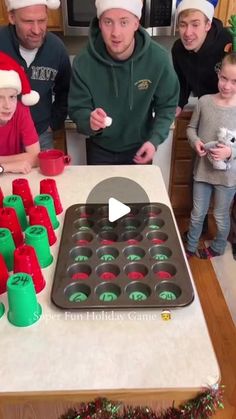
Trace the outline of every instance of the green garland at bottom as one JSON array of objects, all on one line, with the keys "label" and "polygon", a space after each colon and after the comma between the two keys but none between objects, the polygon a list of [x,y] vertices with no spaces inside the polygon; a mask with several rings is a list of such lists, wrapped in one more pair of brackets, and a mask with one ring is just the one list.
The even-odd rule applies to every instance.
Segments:
[{"label": "green garland at bottom", "polygon": [[223,392],[222,387],[217,389],[209,389],[203,393],[199,394],[196,398],[190,400],[178,408],[172,407],[157,412],[147,407],[136,407],[126,406],[121,403],[114,402],[104,398],[99,398],[92,402],[86,403],[82,403],[79,405],[79,409],[75,410],[74,409],[70,410],[59,419],[206,419],[212,416],[218,408],[223,408]]}]

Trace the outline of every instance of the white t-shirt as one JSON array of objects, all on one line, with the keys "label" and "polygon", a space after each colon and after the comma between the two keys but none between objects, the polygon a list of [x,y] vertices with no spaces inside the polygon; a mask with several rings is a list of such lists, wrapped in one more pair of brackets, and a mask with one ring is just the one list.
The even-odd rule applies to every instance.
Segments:
[{"label": "white t-shirt", "polygon": [[27,67],[29,67],[34,60],[38,50],[38,48],[32,49],[34,50],[29,50],[20,45],[20,53],[22,57],[23,57],[27,64]]}]

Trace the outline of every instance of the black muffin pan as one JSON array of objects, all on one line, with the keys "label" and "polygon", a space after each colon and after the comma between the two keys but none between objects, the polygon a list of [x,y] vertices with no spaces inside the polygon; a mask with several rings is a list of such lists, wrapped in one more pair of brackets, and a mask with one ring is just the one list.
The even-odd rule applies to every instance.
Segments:
[{"label": "black muffin pan", "polygon": [[177,234],[173,218],[169,208],[165,205],[157,202],[149,203],[127,204],[131,209],[130,213],[114,222],[108,222],[108,204],[75,204],[68,208],[66,212],[52,288],[51,299],[56,306],[65,310],[72,309],[115,309],[162,308],[182,307],[191,303],[194,297],[194,293],[191,281]]}]

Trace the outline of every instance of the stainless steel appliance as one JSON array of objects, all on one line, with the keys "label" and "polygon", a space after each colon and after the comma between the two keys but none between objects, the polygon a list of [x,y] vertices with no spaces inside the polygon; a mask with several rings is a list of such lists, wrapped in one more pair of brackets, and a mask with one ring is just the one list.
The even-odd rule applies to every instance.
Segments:
[{"label": "stainless steel appliance", "polygon": [[[150,35],[155,36],[160,35],[165,36],[170,35],[174,35],[175,27],[175,22],[176,0],[144,0],[144,3],[142,12],[141,23],[148,31]],[[95,0],[62,0],[63,21],[64,33],[66,35],[88,35],[89,27],[91,19],[96,15]]]}]

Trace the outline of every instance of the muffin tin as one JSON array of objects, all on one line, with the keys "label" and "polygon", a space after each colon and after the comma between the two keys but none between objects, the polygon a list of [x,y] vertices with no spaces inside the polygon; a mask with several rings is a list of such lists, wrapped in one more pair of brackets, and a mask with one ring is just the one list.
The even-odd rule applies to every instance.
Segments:
[{"label": "muffin tin", "polygon": [[108,219],[108,204],[75,204],[68,208],[66,212],[52,288],[51,298],[55,305],[63,309],[123,309],[183,307],[193,302],[194,294],[192,284],[177,234],[173,218],[170,209],[165,205],[157,202],[147,203],[127,204],[131,209],[129,214],[112,223]]}]

